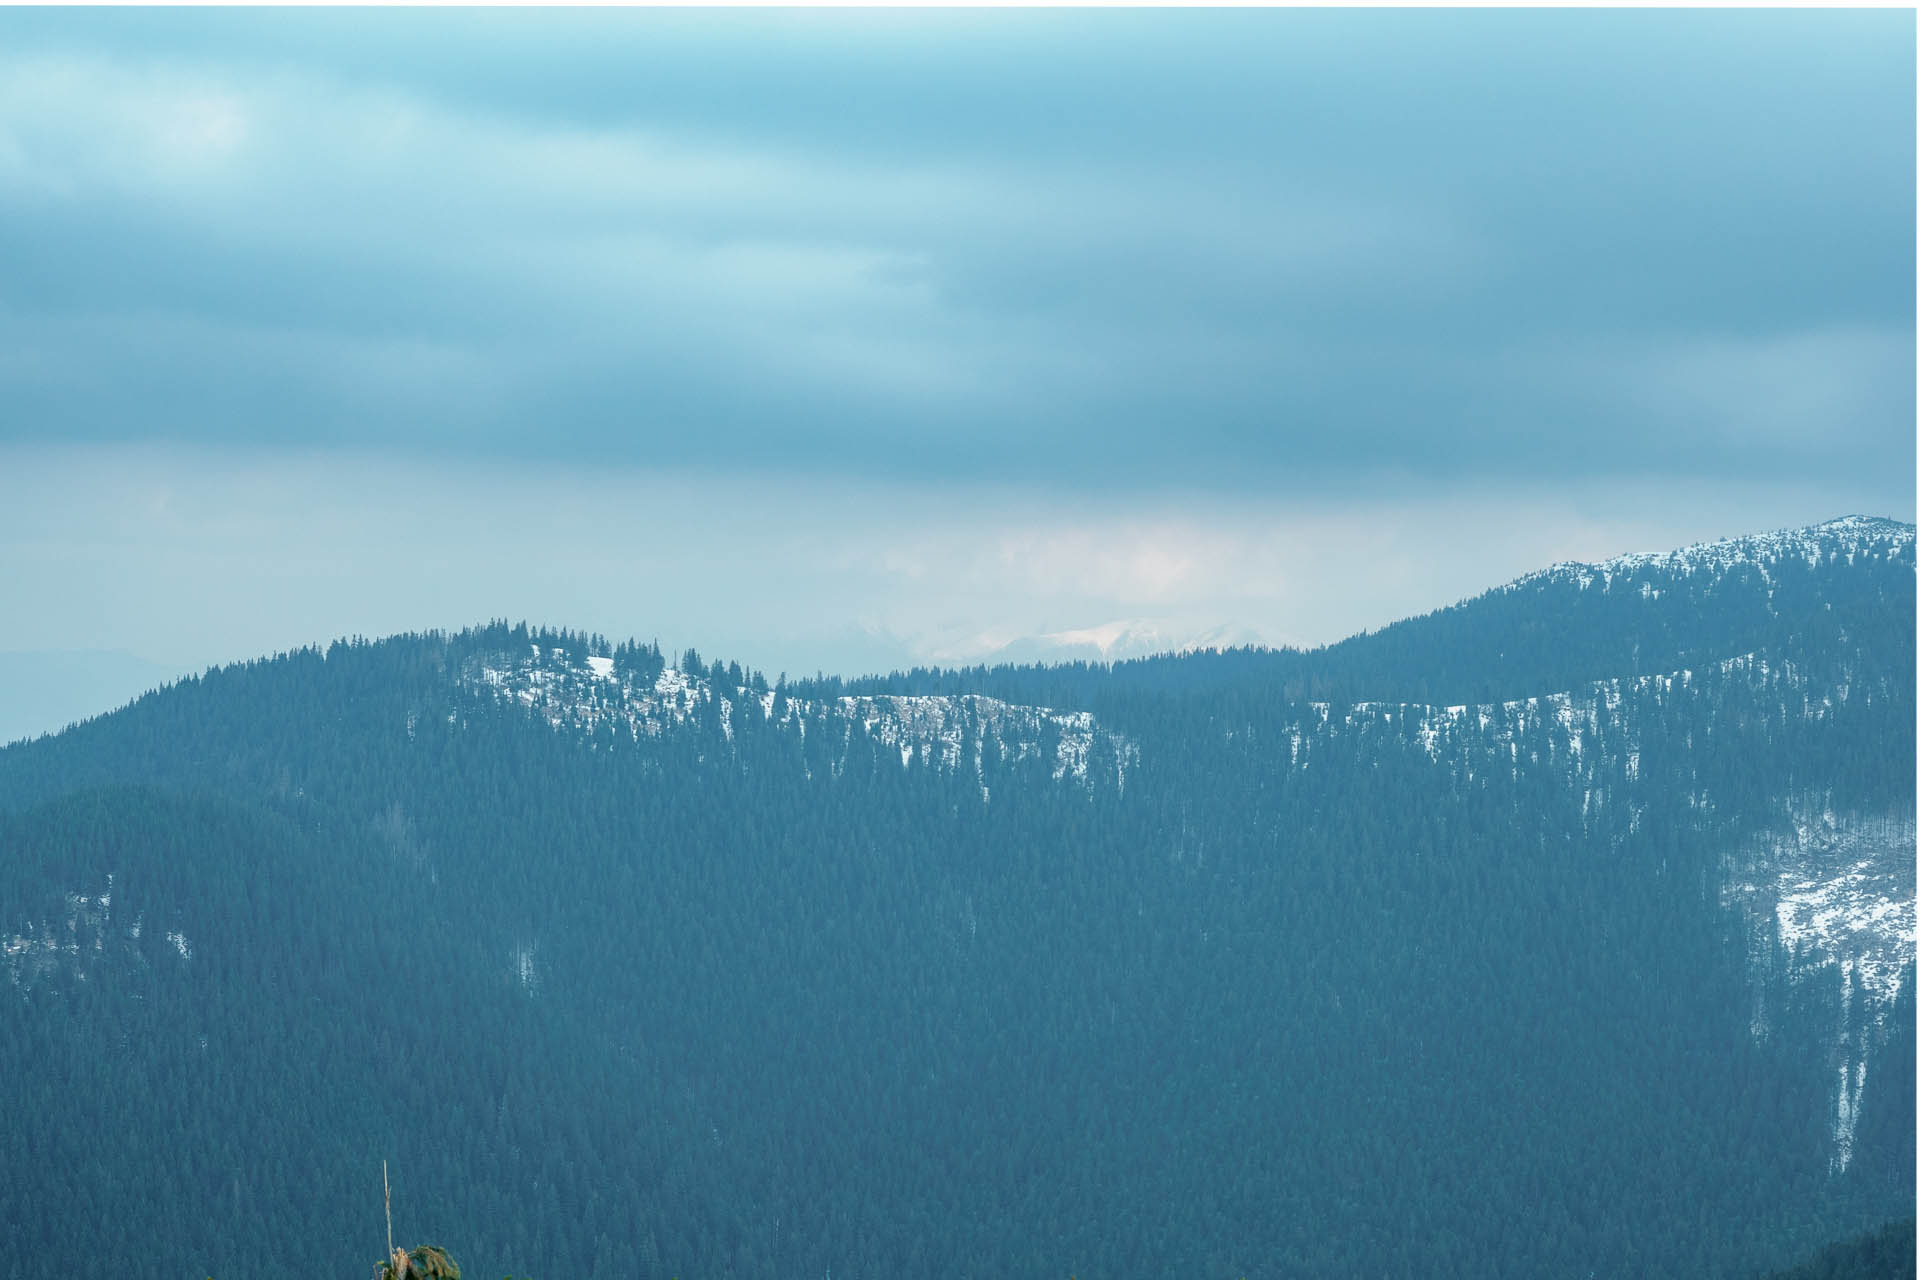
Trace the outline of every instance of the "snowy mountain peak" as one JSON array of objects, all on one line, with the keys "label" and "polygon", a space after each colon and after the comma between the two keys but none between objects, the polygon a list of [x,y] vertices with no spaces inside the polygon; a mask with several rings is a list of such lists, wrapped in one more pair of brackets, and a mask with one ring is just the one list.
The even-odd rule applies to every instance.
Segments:
[{"label": "snowy mountain peak", "polygon": [[1639,584],[1656,575],[1686,578],[1698,575],[1722,575],[1739,566],[1752,564],[1768,577],[1773,566],[1789,561],[1801,561],[1814,568],[1835,560],[1850,564],[1862,559],[1895,560],[1913,555],[1915,526],[1885,518],[1850,515],[1809,526],[1700,543],[1665,552],[1625,554],[1597,562],[1564,561],[1518,579],[1502,590],[1512,590],[1551,582],[1570,581],[1584,589],[1596,584],[1609,590],[1616,579],[1628,578]]},{"label": "snowy mountain peak", "polygon": [[1001,643],[982,659],[997,663],[1055,663],[1079,661],[1110,663],[1164,654],[1261,646],[1263,637],[1250,628],[1233,624],[1204,624],[1164,618],[1113,619],[1093,626],[1046,632]]}]

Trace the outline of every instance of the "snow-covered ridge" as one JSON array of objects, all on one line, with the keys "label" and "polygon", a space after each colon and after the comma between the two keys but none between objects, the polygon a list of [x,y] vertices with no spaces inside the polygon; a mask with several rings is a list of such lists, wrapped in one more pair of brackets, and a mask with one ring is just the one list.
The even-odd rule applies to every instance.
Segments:
[{"label": "snow-covered ridge", "polygon": [[[1097,726],[1090,712],[1058,712],[1047,708],[1012,704],[981,695],[882,695],[837,698],[832,710],[861,726],[876,740],[901,750],[904,765],[918,753],[923,761],[951,770],[966,765],[980,774],[985,745],[992,741],[1005,757],[1017,761],[1035,757],[1052,740],[1051,776],[1086,781],[1097,746],[1109,749],[1116,783],[1124,788],[1126,769],[1138,758],[1137,746],[1120,736]],[[971,757],[966,756],[969,738],[972,742]]]},{"label": "snow-covered ridge", "polygon": [[731,744],[740,717],[751,716],[800,735],[824,734],[841,745],[836,768],[843,766],[855,732],[899,752],[903,768],[916,762],[950,771],[966,767],[982,778],[988,743],[1002,760],[1024,761],[1049,752],[1052,777],[1088,782],[1096,762],[1123,788],[1127,770],[1139,757],[1135,744],[1095,723],[1091,714],[1012,704],[980,695],[862,696],[820,700],[791,699],[759,686],[718,687],[708,676],[667,667],[651,677],[617,669],[612,658],[529,645],[526,653],[497,654],[468,663],[458,678],[467,690],[523,706],[558,730],[571,730],[593,738],[608,731],[637,744],[706,717]]},{"label": "snow-covered ridge", "polygon": [[[658,737],[666,730],[696,717],[714,698],[714,691],[704,677],[686,675],[668,666],[650,682],[616,670],[612,658],[593,655],[570,656],[566,650],[529,645],[529,653],[513,656],[502,654],[467,663],[459,677],[461,685],[525,707],[558,729],[567,728],[593,734],[609,726],[633,739]],[[724,722],[730,724],[732,702],[723,698]]]},{"label": "snow-covered ridge", "polygon": [[[1594,681],[1578,689],[1495,703],[1446,706],[1400,702],[1307,703],[1305,715],[1289,728],[1285,762],[1291,768],[1310,769],[1317,755],[1344,740],[1385,756],[1413,754],[1450,773],[1455,788],[1484,786],[1495,777],[1518,779],[1524,771],[1548,766],[1578,800],[1582,824],[1592,830],[1604,825],[1629,834],[1637,830],[1645,799],[1637,793],[1642,780],[1640,741],[1642,720],[1672,698],[1685,697],[1697,678],[1693,671]],[[1721,665],[1717,674],[1752,674],[1737,660]],[[1780,677],[1770,669],[1761,679]]]},{"label": "snow-covered ridge", "polygon": [[1889,519],[1852,515],[1799,529],[1775,531],[1697,544],[1667,552],[1626,554],[1595,563],[1566,561],[1522,577],[1498,590],[1509,591],[1553,581],[1571,581],[1584,589],[1597,583],[1608,590],[1619,577],[1641,582],[1646,595],[1658,591],[1643,579],[1657,574],[1683,578],[1698,575],[1721,575],[1740,565],[1753,565],[1766,577],[1774,566],[1791,559],[1817,568],[1835,559],[1850,565],[1862,559],[1896,560],[1911,556],[1915,541],[1915,527]]},{"label": "snow-covered ridge", "polygon": [[[1291,763],[1298,765],[1309,756],[1315,740],[1351,736],[1412,736],[1434,763],[1450,762],[1471,781],[1477,762],[1492,758],[1510,773],[1518,772],[1524,749],[1530,762],[1559,758],[1569,765],[1572,782],[1599,786],[1610,768],[1629,781],[1638,781],[1638,720],[1647,708],[1687,693],[1701,676],[1686,669],[1671,672],[1591,681],[1575,689],[1492,703],[1445,706],[1417,703],[1365,701],[1348,704],[1307,703],[1309,713],[1292,732]],[[1708,674],[1720,678],[1735,678],[1755,688],[1805,692],[1806,681],[1791,663],[1773,663],[1756,654],[1743,654],[1713,665]],[[1834,698],[1847,698],[1844,684],[1818,700],[1807,697],[1805,715],[1816,720],[1830,713]]]}]

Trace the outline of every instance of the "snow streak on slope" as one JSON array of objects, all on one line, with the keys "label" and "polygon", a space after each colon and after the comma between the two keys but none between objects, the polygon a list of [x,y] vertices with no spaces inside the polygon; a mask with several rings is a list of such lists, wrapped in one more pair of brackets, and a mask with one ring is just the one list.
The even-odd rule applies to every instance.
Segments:
[{"label": "snow streak on slope", "polygon": [[[1734,861],[1724,897],[1752,922],[1750,965],[1759,976],[1770,976],[1782,956],[1791,976],[1838,968],[1841,995],[1827,1047],[1827,1066],[1834,1080],[1830,1104],[1831,1170],[1837,1174],[1849,1167],[1870,1058],[1885,1040],[1887,1015],[1915,962],[1915,815],[1838,816],[1818,798],[1801,798],[1790,806],[1787,823],[1756,838]],[[1767,983],[1756,982],[1752,1028],[1758,1038],[1770,1034],[1770,1013],[1763,1002]]]},{"label": "snow streak on slope", "polygon": [[[612,659],[530,646],[528,654],[498,655],[469,664],[460,679],[468,689],[525,707],[558,730],[567,729],[594,736],[608,729],[633,742],[659,738],[673,729],[706,719],[730,744],[738,717],[750,715],[797,734],[828,733],[850,749],[856,732],[898,752],[903,768],[915,761],[949,771],[967,767],[983,778],[985,747],[991,742],[1002,759],[1017,762],[1047,754],[1052,777],[1091,783],[1096,760],[1123,789],[1128,768],[1139,756],[1135,744],[1097,725],[1091,714],[1012,704],[980,695],[866,696],[816,700],[789,699],[769,689],[746,686],[720,687],[707,677],[668,667],[649,680],[616,669]],[[845,767],[844,748],[837,767]]]}]

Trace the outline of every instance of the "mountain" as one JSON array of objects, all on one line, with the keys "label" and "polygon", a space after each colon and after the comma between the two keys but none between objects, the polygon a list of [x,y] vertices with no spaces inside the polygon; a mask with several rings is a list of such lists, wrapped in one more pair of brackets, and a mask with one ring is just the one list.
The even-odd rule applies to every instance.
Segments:
[{"label": "mountain", "polygon": [[1186,623],[1171,619],[1119,619],[1089,627],[1063,630],[1018,638],[1001,645],[991,656],[995,664],[1022,664],[1078,662],[1109,663],[1154,656],[1259,645],[1259,636],[1247,628],[1226,624],[1207,625]]},{"label": "mountain", "polygon": [[1436,613],[1315,651],[1232,649],[1113,662],[939,670],[773,684],[739,665],[524,625],[344,642],[208,672],[56,736],[0,750],[0,1065],[11,1085],[0,1184],[11,1271],[48,1276],[80,1254],[100,1268],[215,1276],[256,1266],[263,1243],[319,1272],[368,1265],[384,1242],[375,1168],[392,1161],[399,1234],[443,1243],[476,1275],[1754,1274],[1906,1213],[1914,1195],[1914,529],[1860,518],[1658,555],[1552,568]]}]

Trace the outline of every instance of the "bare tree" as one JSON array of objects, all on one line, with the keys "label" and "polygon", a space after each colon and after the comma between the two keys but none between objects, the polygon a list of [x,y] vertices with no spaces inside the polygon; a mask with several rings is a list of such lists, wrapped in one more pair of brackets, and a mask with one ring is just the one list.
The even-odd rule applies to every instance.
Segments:
[{"label": "bare tree", "polygon": [[391,1224],[391,1190],[387,1175],[387,1165],[383,1160],[383,1189],[385,1201],[387,1230],[387,1257],[374,1266],[374,1280],[460,1280],[460,1267],[440,1246],[427,1245],[419,1246],[410,1251],[393,1247]]}]

